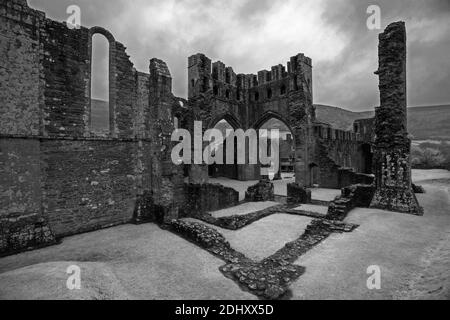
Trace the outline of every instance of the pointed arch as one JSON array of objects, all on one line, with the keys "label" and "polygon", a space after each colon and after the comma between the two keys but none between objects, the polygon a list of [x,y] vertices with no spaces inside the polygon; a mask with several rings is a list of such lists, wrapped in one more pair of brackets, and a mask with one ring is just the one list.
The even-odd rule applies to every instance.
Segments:
[{"label": "pointed arch", "polygon": [[260,129],[266,122],[273,118],[274,118],[284,123],[292,133],[294,142],[295,144],[295,132],[292,128],[289,122],[280,114],[276,112],[272,111],[268,111],[264,113],[259,117],[259,118],[251,127],[255,129],[256,130]]},{"label": "pointed arch", "polygon": [[238,129],[243,129],[242,125],[237,116],[229,112],[225,112],[218,115],[211,119],[210,123],[208,124],[208,128],[214,128],[216,124],[222,120],[226,120],[235,130]]}]

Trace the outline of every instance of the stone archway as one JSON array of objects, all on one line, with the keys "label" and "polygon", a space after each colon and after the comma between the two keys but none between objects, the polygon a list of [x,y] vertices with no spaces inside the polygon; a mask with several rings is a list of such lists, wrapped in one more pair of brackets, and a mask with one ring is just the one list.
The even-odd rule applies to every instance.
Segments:
[{"label": "stone archway", "polygon": [[[270,130],[275,129],[279,129],[280,138],[278,142],[278,148],[279,152],[278,157],[279,166],[277,172],[274,173],[274,179],[277,180],[282,178],[282,166],[289,167],[295,167],[295,136],[288,122],[281,115],[276,112],[272,111],[267,111],[254,123],[252,127],[256,130],[265,129]],[[270,144],[274,142],[269,141],[268,149],[270,148]],[[268,154],[270,153],[268,150]]]},{"label": "stone archway", "polygon": [[211,178],[216,178],[223,177],[235,180],[239,180],[240,177],[239,172],[239,166],[237,163],[237,158],[238,154],[236,138],[234,136],[234,164],[226,164],[227,154],[229,151],[227,147],[227,139],[232,139],[233,137],[227,137],[227,130],[234,130],[242,129],[239,120],[233,115],[229,113],[225,113],[215,117],[208,126],[209,129],[214,128],[219,130],[222,132],[224,139],[222,146],[223,150],[223,164],[213,164],[208,166],[208,176]]}]

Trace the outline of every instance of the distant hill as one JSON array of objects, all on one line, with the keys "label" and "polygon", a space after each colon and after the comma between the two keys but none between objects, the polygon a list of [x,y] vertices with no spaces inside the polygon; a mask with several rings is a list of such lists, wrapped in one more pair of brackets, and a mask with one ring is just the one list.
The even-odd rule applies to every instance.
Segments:
[{"label": "distant hill", "polygon": [[[434,106],[412,107],[408,109],[408,127],[409,133],[413,135],[414,140],[450,140],[450,105],[443,105],[439,106]],[[354,121],[358,119],[370,118],[374,116],[374,111],[358,112],[354,112],[341,108],[324,105],[315,105],[316,109],[316,116],[318,121],[328,123],[334,127],[343,130],[352,130]],[[108,103],[104,101],[92,99],[92,117],[93,127],[101,131],[107,130],[108,126]],[[273,129],[278,128],[281,132],[289,130],[282,122],[275,119],[271,119],[263,125],[262,128]],[[225,133],[226,129],[233,128],[225,122],[218,124],[219,129]]]},{"label": "distant hill", "polygon": [[109,103],[106,101],[91,99],[91,111],[92,109],[91,120],[92,124],[91,126],[93,130],[98,133],[107,133],[109,129]]},{"label": "distant hill", "polygon": [[443,106],[420,107],[408,108],[408,122],[409,132],[413,135],[415,140],[450,140],[450,105],[441,105]]},{"label": "distant hill", "polygon": [[343,130],[353,130],[353,124],[355,120],[374,117],[374,111],[358,112],[354,112],[341,108],[332,106],[324,105],[315,105],[316,109],[316,117],[319,122],[327,123],[331,125],[335,128]]},{"label": "distant hill", "polygon": [[[443,105],[439,106],[432,106],[412,107],[408,108],[408,130],[415,140],[450,140],[450,105]],[[344,130],[352,130],[354,121],[358,119],[369,118],[374,117],[374,111],[358,112],[354,112],[337,107],[322,105],[316,105],[316,116],[318,121],[331,124],[333,127]]]}]

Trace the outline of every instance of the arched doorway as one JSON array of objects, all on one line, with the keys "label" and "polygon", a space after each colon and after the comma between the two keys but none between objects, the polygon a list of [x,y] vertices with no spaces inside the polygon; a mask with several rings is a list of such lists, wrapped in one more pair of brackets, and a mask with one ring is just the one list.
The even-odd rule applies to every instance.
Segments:
[{"label": "arched doorway", "polygon": [[227,154],[227,143],[228,139],[232,139],[234,137],[230,137],[229,130],[237,130],[236,123],[233,127],[228,120],[225,119],[229,117],[224,117],[215,124],[213,128],[218,130],[221,132],[224,139],[222,144],[215,145],[217,151],[217,148],[222,148],[223,152],[223,164],[213,164],[208,166],[208,173],[209,177],[214,178],[218,178],[225,177],[223,178],[233,179],[237,180],[239,178],[238,174],[237,155],[237,145],[236,141],[233,143],[234,147],[234,164],[226,164]]},{"label": "arched doorway", "polygon": [[278,155],[271,154],[272,150],[271,145],[274,142],[269,139],[267,154],[271,158],[278,157],[278,169],[272,173],[274,180],[289,179],[295,179],[295,145],[293,133],[285,121],[275,114],[266,114],[261,120],[256,123],[255,128],[257,130],[267,130],[267,132],[277,129],[279,132],[278,146],[274,149],[278,149]]}]

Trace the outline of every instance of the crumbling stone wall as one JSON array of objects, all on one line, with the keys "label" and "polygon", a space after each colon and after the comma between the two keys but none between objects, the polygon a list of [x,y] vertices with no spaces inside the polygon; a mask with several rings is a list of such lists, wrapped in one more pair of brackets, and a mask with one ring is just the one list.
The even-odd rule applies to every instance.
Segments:
[{"label": "crumbling stone wall", "polygon": [[[259,129],[264,123],[272,118],[276,118],[286,123],[293,132],[296,150],[296,172],[297,182],[304,185],[308,178],[309,173],[307,166],[309,155],[308,147],[310,140],[311,132],[310,127],[315,118],[315,113],[312,104],[312,64],[311,59],[300,54],[291,58],[287,65],[287,69],[281,65],[272,67],[271,71],[265,70],[258,72],[258,75],[252,74],[235,74],[231,67],[227,67],[220,61],[212,63],[210,59],[202,54],[197,54],[190,57],[188,61],[189,95],[189,113],[193,114],[193,120],[203,121],[204,130],[211,128],[219,121],[223,119],[227,120],[233,127],[245,130],[252,128]],[[243,180],[260,179],[259,165],[238,165],[238,179]],[[191,166],[191,181],[202,183],[207,182],[207,166]]]},{"label": "crumbling stone wall", "polygon": [[130,221],[133,213],[137,191],[135,167],[137,144],[126,141],[104,141],[88,140],[74,141],[49,139],[41,142],[41,158],[44,166],[42,172],[42,189],[44,193],[42,200],[43,205],[53,231],[60,237],[123,223]]},{"label": "crumbling stone wall", "polygon": [[[236,129],[258,129],[268,120],[275,118],[285,123],[294,135],[296,183],[302,186],[313,186],[313,166],[319,173],[319,186],[337,188],[344,187],[348,180],[340,177],[339,169],[352,168],[356,174],[364,169],[361,146],[370,135],[365,136],[352,132],[337,130],[315,122],[315,110],[312,104],[312,66],[311,59],[300,54],[291,58],[286,67],[280,65],[272,67],[270,71],[264,70],[254,74],[236,74],[231,67],[227,67],[220,61],[212,63],[210,59],[201,53],[190,57],[188,61],[189,95],[188,112],[194,115],[192,120],[203,120],[204,130],[211,128],[220,120],[225,119]],[[219,166],[218,172],[225,176],[235,175],[238,180],[257,180],[261,178],[259,165],[237,165],[237,169],[226,166]],[[195,183],[206,183],[208,176],[208,166],[192,165],[191,170],[191,181]],[[346,174],[345,178],[354,177]],[[356,179],[351,184],[360,182]],[[248,157],[248,147],[246,151]]]},{"label": "crumbling stone wall", "polygon": [[[149,125],[151,141],[149,145],[150,150],[151,168],[151,186],[149,191],[150,201],[149,209],[139,213],[138,221],[147,219],[158,220],[161,215],[164,222],[178,217],[179,210],[184,201],[184,183],[182,167],[173,165],[171,157],[171,152],[173,144],[171,140],[171,135],[174,129],[174,125],[173,120],[174,116],[172,108],[174,102],[174,98],[171,93],[172,87],[172,79],[168,67],[162,60],[156,59],[150,60],[150,86],[149,95],[151,120]],[[158,217],[153,216],[156,212]]]},{"label": "crumbling stone wall", "polygon": [[24,1],[19,2],[13,1],[1,1],[0,6],[0,75],[2,87],[0,91],[0,99],[2,106],[0,110],[0,134],[5,135],[37,135],[41,133],[41,119],[39,115],[42,95],[43,81],[43,75],[41,71],[41,65],[43,50],[40,40],[40,34],[44,29],[44,14],[24,6]]},{"label": "crumbling stone wall", "polygon": [[[320,123],[316,123],[313,127],[313,138],[310,149],[312,153],[311,161],[308,168],[312,171],[315,166],[319,176],[317,180],[319,186],[327,188],[342,188],[353,184],[362,183],[368,183],[371,177],[359,174],[363,172],[366,164],[364,160],[364,150],[362,146],[368,143],[365,139],[365,137],[353,132],[335,129],[326,124]],[[310,186],[314,182],[310,180]]]},{"label": "crumbling stone wall", "polygon": [[371,203],[371,207],[421,215],[423,212],[412,189],[411,180],[411,163],[410,154],[411,142],[408,137],[407,128],[406,74],[406,31],[404,22],[397,22],[389,25],[379,37],[379,68],[376,73],[379,77],[380,100],[381,106],[376,109],[375,123],[374,127],[375,135],[375,152],[374,156],[376,177],[375,181],[376,191]]},{"label": "crumbling stone wall", "polygon": [[41,211],[42,203],[40,149],[40,140],[26,138],[42,135],[44,123],[41,114],[43,103],[43,90],[45,86],[44,74],[42,73],[43,49],[41,34],[45,32],[45,14],[28,8],[25,1],[1,1],[0,6],[0,80],[2,86],[0,93],[1,106],[0,111],[0,248],[0,255],[11,253],[34,246],[39,246],[55,242],[54,234],[47,226],[47,216]]},{"label": "crumbling stone wall", "polygon": [[187,216],[195,216],[209,212],[219,210],[221,209],[238,205],[239,201],[239,192],[231,188],[225,187],[219,184],[194,184],[186,183],[184,186],[184,193],[186,194],[185,201],[182,208],[180,210],[180,214]]},{"label": "crumbling stone wall", "polygon": [[[28,7],[26,1],[11,0],[0,2],[0,83],[9,85],[0,91],[1,106],[0,111],[0,153],[1,173],[0,198],[1,202],[0,223],[0,252],[4,253],[55,242],[54,238],[124,223],[143,215],[151,215],[155,207],[144,205],[150,202],[169,209],[168,217],[177,217],[179,204],[184,198],[182,177],[168,159],[170,135],[173,129],[172,110],[174,98],[171,92],[170,75],[164,62],[153,59],[148,73],[135,71],[124,46],[107,31],[101,27],[70,29],[63,23],[47,19],[43,13]],[[91,129],[91,80],[92,36],[98,33],[104,35],[109,43],[109,77],[110,132],[100,135]]]}]

